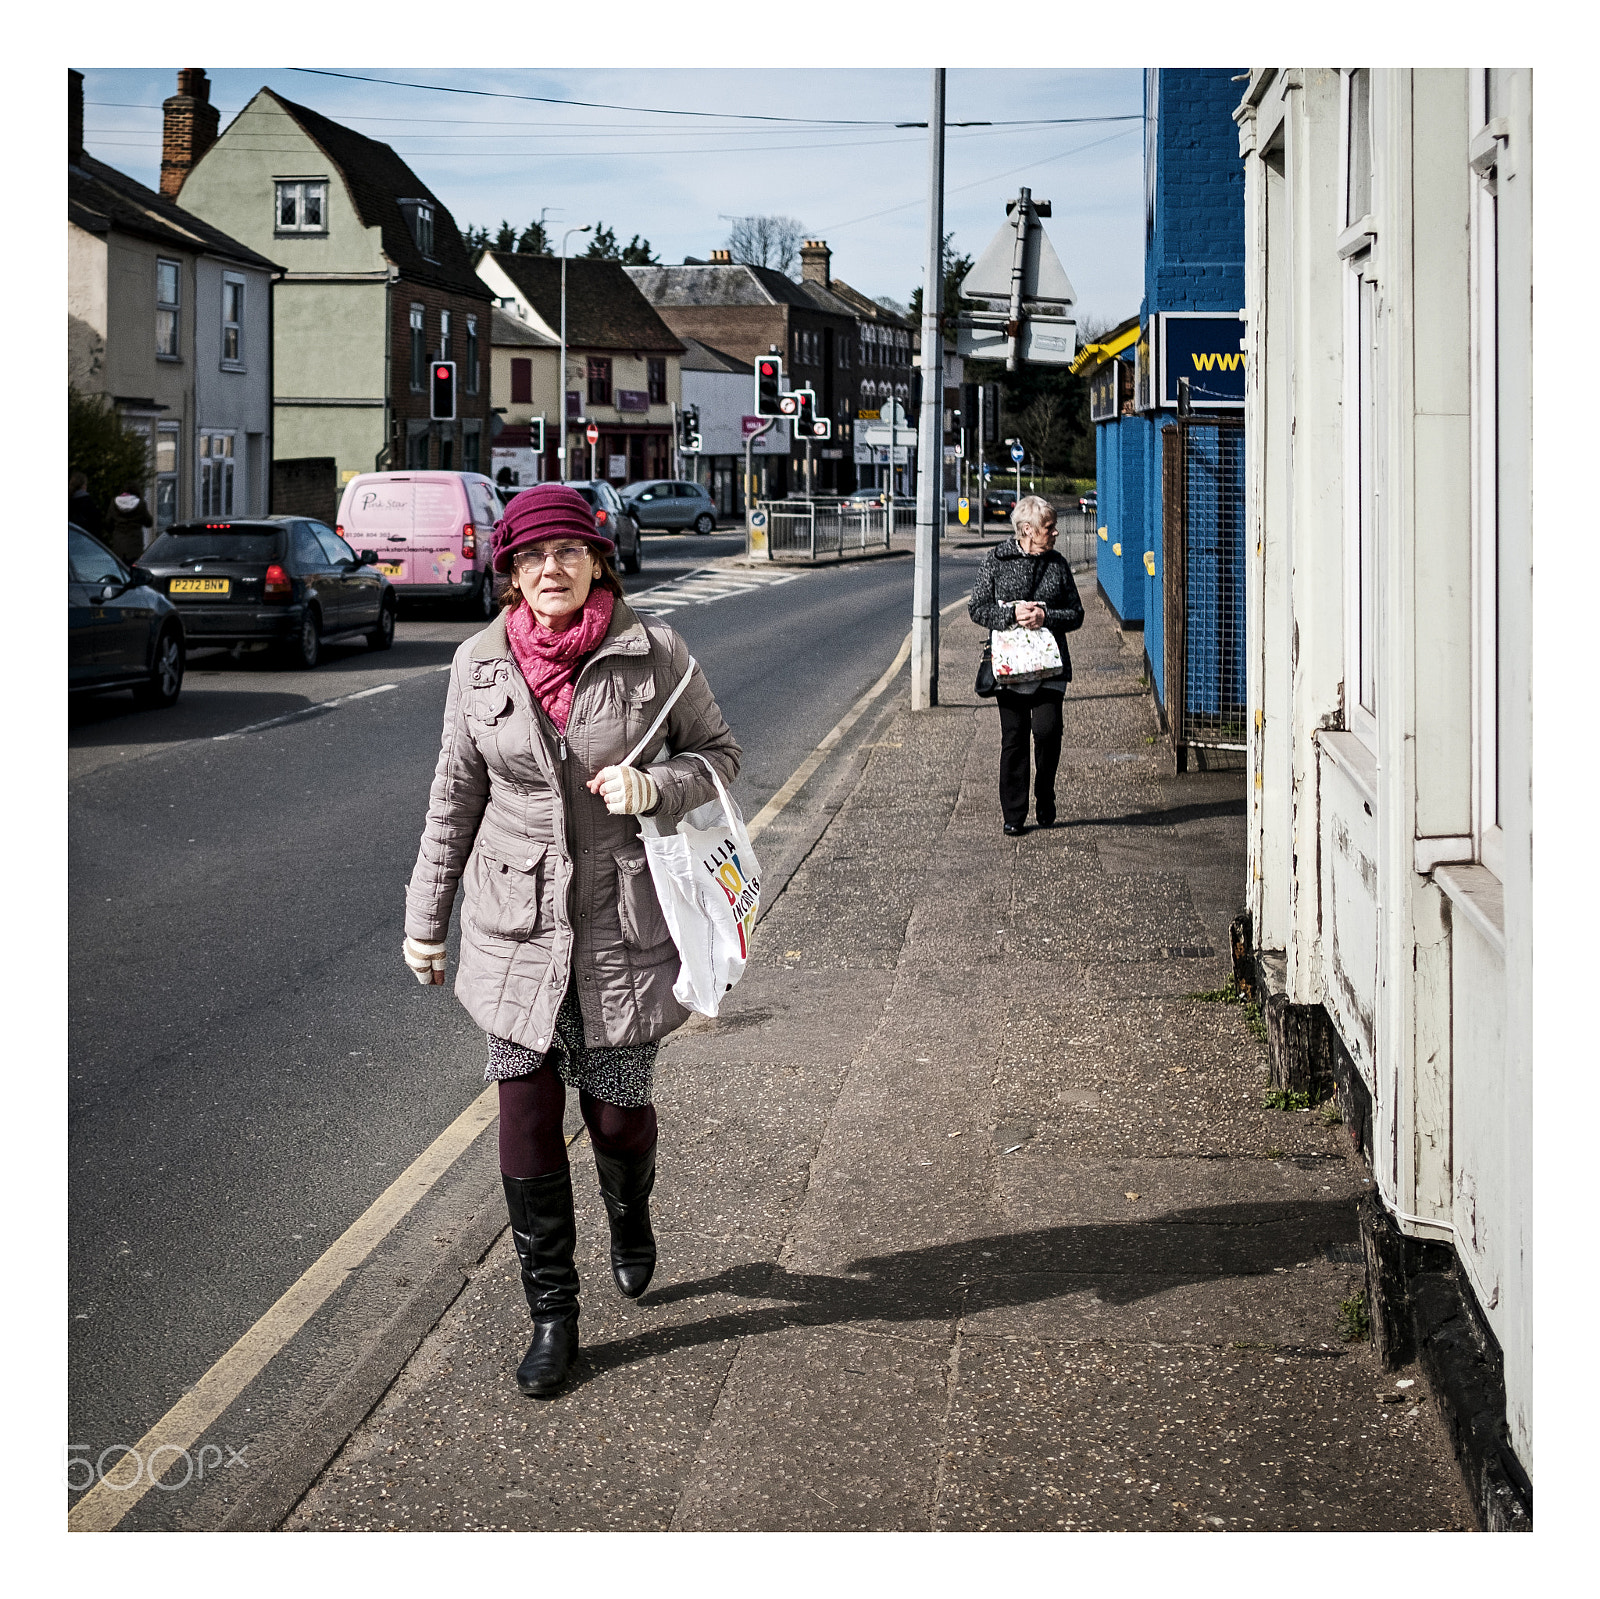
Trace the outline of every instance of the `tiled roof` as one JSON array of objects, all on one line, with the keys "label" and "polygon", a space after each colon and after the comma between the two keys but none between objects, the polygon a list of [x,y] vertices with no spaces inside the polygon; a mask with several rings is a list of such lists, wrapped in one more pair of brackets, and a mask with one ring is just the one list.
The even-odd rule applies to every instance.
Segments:
[{"label": "tiled roof", "polygon": [[528,324],[512,313],[497,305],[492,308],[492,344],[497,347],[545,348],[559,348],[559,340]]},{"label": "tiled roof", "polygon": [[666,264],[627,268],[628,273],[652,305],[667,307],[710,307],[787,305],[855,319],[857,311],[816,283],[796,282],[777,270],[744,263]]},{"label": "tiled roof", "polygon": [[84,152],[68,166],[68,219],[87,232],[99,234],[115,231],[141,237],[175,249],[209,254],[253,267],[281,273],[282,268],[171,201]]},{"label": "tiled roof", "polygon": [[831,280],[830,288],[833,294],[851,307],[857,316],[902,328],[913,327],[910,319],[899,315],[880,303],[871,299],[842,280],[836,277]]},{"label": "tiled roof", "polygon": [[680,335],[687,350],[681,361],[682,371],[724,372],[747,376],[753,375],[752,365],[687,335]]},{"label": "tiled roof", "polygon": [[[478,299],[493,298],[474,270],[472,258],[450,213],[391,147],[353,131],[312,110],[286,100],[271,89],[263,89],[321,149],[339,171],[362,223],[380,228],[384,252],[408,281],[437,287]],[[434,210],[434,257],[424,257],[418,247],[398,202],[404,198],[430,201]]]},{"label": "tiled roof", "polygon": [[[678,353],[684,347],[636,286],[632,275],[634,271],[613,261],[577,256],[567,261],[567,339],[570,347]],[[561,316],[561,261],[555,257],[496,251],[491,256],[541,318],[553,329],[559,329]]]}]

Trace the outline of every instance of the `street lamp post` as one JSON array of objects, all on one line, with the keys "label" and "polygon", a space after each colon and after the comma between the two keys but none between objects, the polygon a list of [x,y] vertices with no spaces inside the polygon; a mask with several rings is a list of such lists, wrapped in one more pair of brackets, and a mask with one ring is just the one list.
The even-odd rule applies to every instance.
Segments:
[{"label": "street lamp post", "polygon": [[939,536],[943,515],[943,447],[942,304],[945,69],[933,69],[930,120],[927,266],[923,286],[922,346],[922,394],[917,471],[917,513],[913,587],[913,621],[911,655],[911,708],[918,711],[938,704]]},{"label": "street lamp post", "polygon": [[558,403],[560,426],[558,449],[560,481],[568,482],[568,422],[566,401],[567,363],[566,279],[567,243],[572,234],[591,231],[593,225],[586,224],[567,229],[563,236],[561,250],[560,312],[560,358]]}]

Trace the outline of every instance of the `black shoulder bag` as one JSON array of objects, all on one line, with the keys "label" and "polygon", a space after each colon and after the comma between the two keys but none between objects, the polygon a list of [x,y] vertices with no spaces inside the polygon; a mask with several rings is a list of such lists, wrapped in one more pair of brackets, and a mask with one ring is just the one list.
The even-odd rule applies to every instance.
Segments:
[{"label": "black shoulder bag", "polygon": [[[986,640],[978,667],[973,691],[980,697],[993,698],[1000,691],[992,670],[992,649],[990,641]],[[1049,551],[1043,555],[1030,557],[1033,562],[1033,569],[1026,601],[1033,602]]]}]

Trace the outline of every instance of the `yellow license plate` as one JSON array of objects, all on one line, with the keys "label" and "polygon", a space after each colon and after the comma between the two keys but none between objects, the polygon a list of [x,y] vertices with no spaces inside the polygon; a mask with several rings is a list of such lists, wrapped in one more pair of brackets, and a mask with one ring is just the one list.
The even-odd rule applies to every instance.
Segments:
[{"label": "yellow license plate", "polygon": [[379,562],[376,569],[384,575],[391,578],[399,578],[403,572],[403,562]]},{"label": "yellow license plate", "polygon": [[171,580],[168,593],[177,594],[204,594],[227,595],[230,591],[231,580],[227,578],[176,578]]}]

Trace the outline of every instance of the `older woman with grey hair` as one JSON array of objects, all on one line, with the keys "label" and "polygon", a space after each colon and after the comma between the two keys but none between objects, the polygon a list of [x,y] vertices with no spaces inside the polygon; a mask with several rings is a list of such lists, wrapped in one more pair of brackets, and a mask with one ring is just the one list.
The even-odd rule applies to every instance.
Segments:
[{"label": "older woman with grey hair", "polygon": [[1064,689],[1072,674],[1065,634],[1082,626],[1084,613],[1069,564],[1054,549],[1057,513],[1047,500],[1034,494],[1020,498],[1011,513],[1014,534],[984,557],[969,604],[969,616],[978,626],[992,630],[1049,628],[1059,647],[1064,667],[1055,678],[1013,687],[980,688],[979,693],[992,693],[1000,712],[1002,740],[999,785],[1004,834],[1014,836],[1024,833],[1029,800],[1030,732],[1034,759],[1034,803],[1037,826],[1050,829],[1056,822],[1055,781],[1062,739]]}]

